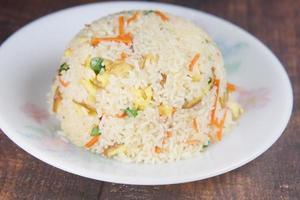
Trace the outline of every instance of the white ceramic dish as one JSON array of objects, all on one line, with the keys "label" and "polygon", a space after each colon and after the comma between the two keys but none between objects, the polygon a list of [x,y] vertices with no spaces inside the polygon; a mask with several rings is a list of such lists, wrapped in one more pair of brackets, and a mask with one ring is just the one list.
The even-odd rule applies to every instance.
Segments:
[{"label": "white ceramic dish", "polygon": [[[60,169],[89,178],[119,183],[152,185],[157,184],[172,184],[204,179],[224,173],[241,166],[254,159],[268,149],[278,138],[282,133],[287,124],[291,114],[293,98],[290,82],[284,68],[275,56],[258,40],[243,30],[232,24],[221,19],[205,13],[190,9],[171,5],[155,3],[125,2],[116,2],[112,3],[98,3],[66,9],[41,18],[29,24],[18,31],[3,43],[0,49],[0,89],[1,93],[0,102],[0,122],[1,128],[12,141],[29,153],[41,160]],[[208,148],[206,152],[199,156],[186,160],[173,163],[157,165],[133,164],[126,164],[106,159],[88,152],[60,139],[55,133],[58,128],[58,122],[48,115],[47,109],[46,96],[58,65],[65,46],[72,37],[82,28],[84,24],[111,13],[132,9],[157,9],[187,18],[202,26],[214,39],[220,47],[223,53],[228,74],[229,80],[239,86],[237,96],[247,111],[240,121],[239,126],[219,143]]]}]

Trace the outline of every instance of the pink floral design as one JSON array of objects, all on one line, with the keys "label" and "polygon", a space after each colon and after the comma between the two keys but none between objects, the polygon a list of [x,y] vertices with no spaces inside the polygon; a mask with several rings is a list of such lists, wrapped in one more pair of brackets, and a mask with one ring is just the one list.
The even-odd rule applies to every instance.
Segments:
[{"label": "pink floral design", "polygon": [[22,106],[21,105],[21,110],[29,117],[39,124],[40,124],[45,121],[49,119],[49,115],[47,111],[31,103],[27,103]]},{"label": "pink floral design", "polygon": [[270,90],[267,88],[261,87],[263,88],[253,89],[249,89],[251,90],[241,88],[237,88],[238,100],[239,103],[246,109],[256,109],[264,107],[270,100]]},{"label": "pink floral design", "polygon": [[42,139],[41,144],[43,144],[43,147],[49,149],[47,150],[57,151],[68,150],[70,145],[65,141],[61,138],[57,136],[50,138],[43,138],[43,141]]}]

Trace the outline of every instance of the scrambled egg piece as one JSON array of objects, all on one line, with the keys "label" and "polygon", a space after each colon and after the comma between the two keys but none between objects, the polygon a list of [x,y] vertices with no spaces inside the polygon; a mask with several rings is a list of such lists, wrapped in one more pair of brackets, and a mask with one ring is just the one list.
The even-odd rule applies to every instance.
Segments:
[{"label": "scrambled egg piece", "polygon": [[83,43],[88,41],[89,40],[85,37],[80,37],[79,40],[80,43]]},{"label": "scrambled egg piece", "polygon": [[141,69],[145,68],[146,67],[148,66],[146,65],[153,64],[157,63],[158,59],[158,55],[149,54],[145,54],[147,55],[144,55],[142,59],[140,60],[139,64]]},{"label": "scrambled egg piece", "polygon": [[72,50],[69,48],[65,50],[64,55],[68,57],[72,55],[73,51],[72,53]]},{"label": "scrambled egg piece", "polygon": [[102,73],[104,74],[98,74],[96,79],[97,81],[97,86],[102,87],[102,88],[106,87],[106,86],[109,82],[109,74],[106,72]]},{"label": "scrambled egg piece", "polygon": [[89,115],[93,116],[97,114],[96,109],[90,105],[85,103],[86,102],[80,102],[73,100],[72,100],[75,105],[75,108],[77,111],[82,110],[84,111]]},{"label": "scrambled egg piece", "polygon": [[134,93],[136,96],[136,98],[134,102],[134,106],[136,109],[143,110],[148,106],[151,101],[153,96],[153,92],[151,87],[150,86],[143,89],[134,89]]},{"label": "scrambled egg piece", "polygon": [[84,62],[84,66],[87,67],[91,66],[90,65],[91,59],[92,59],[91,55],[88,55]]},{"label": "scrambled egg piece", "polygon": [[164,105],[160,105],[159,107],[158,105],[159,114],[162,116],[169,116],[173,114],[175,110],[172,106]]},{"label": "scrambled egg piece", "polygon": [[80,80],[81,85],[87,90],[88,94],[88,102],[93,103],[95,103],[96,99],[95,101],[95,96],[97,91],[97,87],[90,81],[92,80],[87,80],[81,79],[83,80]]},{"label": "scrambled egg piece", "polygon": [[83,86],[87,91],[88,93],[94,96],[95,96],[97,91],[97,87],[93,85],[91,81],[90,80],[86,80],[82,79],[83,80],[80,80],[81,85],[83,85]]},{"label": "scrambled egg piece", "polygon": [[108,157],[112,157],[118,154],[126,151],[127,149],[127,147],[123,144],[116,144],[114,145],[109,147],[104,150],[104,155]]},{"label": "scrambled egg piece", "polygon": [[201,75],[200,71],[198,67],[194,67],[194,69],[192,73],[192,81],[197,82],[201,80]]},{"label": "scrambled egg piece", "polygon": [[228,106],[232,113],[233,120],[237,120],[244,112],[244,111],[240,105],[238,103],[234,102],[230,102],[229,101]]},{"label": "scrambled egg piece", "polygon": [[129,64],[122,61],[120,62],[113,62],[115,63],[104,65],[107,67],[105,68],[107,72],[120,76],[124,76],[128,75],[129,71],[133,69],[133,66]]}]

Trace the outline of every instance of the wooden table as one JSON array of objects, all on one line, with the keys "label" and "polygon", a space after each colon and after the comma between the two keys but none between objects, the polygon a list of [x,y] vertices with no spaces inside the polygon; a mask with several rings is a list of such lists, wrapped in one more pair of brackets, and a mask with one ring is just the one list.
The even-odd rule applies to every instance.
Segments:
[{"label": "wooden table", "polygon": [[[198,0],[166,0],[165,2],[178,4],[202,10],[224,18],[244,28],[261,40],[276,54],[283,63],[291,79],[294,91],[294,106],[293,115],[286,130],[277,142],[266,152],[255,160],[240,168],[225,174],[205,180],[184,184],[160,186],[135,186],[109,183],[92,180],[68,173],[55,168],[40,161],[25,152],[8,139],[4,134],[0,134],[0,199],[123,199],[185,199],[273,199],[300,199],[300,62],[300,0],[247,0]],[[0,43],[20,27],[33,20],[44,15],[60,9],[88,2],[87,0],[39,0],[22,1],[12,0],[0,0]]]}]

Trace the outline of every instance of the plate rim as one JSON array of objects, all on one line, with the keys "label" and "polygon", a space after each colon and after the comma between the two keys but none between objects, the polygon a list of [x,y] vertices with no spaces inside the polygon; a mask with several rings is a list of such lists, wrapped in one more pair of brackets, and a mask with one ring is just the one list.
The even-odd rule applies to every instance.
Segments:
[{"label": "plate rim", "polygon": [[0,46],[0,57],[4,46],[17,35],[16,34],[45,19],[53,16],[54,15],[61,14],[66,11],[77,9],[81,9],[82,7],[103,6],[117,6],[119,4],[123,4],[139,6],[140,5],[163,6],[163,9],[173,8],[178,9],[182,9],[186,11],[190,11],[204,15],[218,20],[223,23],[233,27],[249,37],[261,46],[261,47],[273,60],[277,62],[281,75],[289,88],[287,92],[289,95],[287,98],[289,103],[286,107],[286,115],[281,122],[281,127],[268,143],[263,145],[261,149],[256,150],[252,155],[224,168],[221,170],[212,172],[205,175],[200,175],[192,177],[187,177],[179,179],[166,178],[162,179],[141,178],[137,179],[124,176],[118,177],[109,175],[102,173],[97,176],[87,173],[82,170],[77,168],[65,167],[55,161],[55,159],[42,157],[44,156],[38,151],[31,150],[30,145],[23,143],[17,139],[16,132],[10,128],[2,114],[0,114],[0,126],[4,134],[18,146],[26,152],[38,159],[54,167],[70,173],[95,180],[112,182],[116,183],[136,185],[159,185],[183,183],[206,179],[220,175],[238,168],[250,162],[268,150],[278,139],[283,133],[291,117],[293,108],[293,92],[292,85],[287,72],[281,62],[267,46],[257,38],[244,29],[222,18],[203,11],[178,5],[155,2],[141,2],[119,1],[115,1],[113,2],[101,2],[82,4],[58,10],[40,17],[26,24],[17,30],[2,42]]}]

